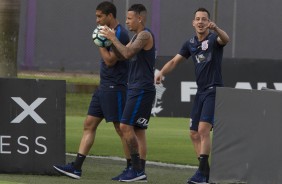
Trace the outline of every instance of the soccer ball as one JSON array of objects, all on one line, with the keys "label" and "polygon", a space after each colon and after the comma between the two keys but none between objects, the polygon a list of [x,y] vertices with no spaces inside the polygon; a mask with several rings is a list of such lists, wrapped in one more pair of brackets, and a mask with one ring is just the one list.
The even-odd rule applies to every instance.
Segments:
[{"label": "soccer ball", "polygon": [[99,34],[99,31],[104,27],[102,26],[97,26],[94,30],[92,36],[92,38],[95,44],[100,47],[109,47],[112,43],[111,41],[104,37]]}]

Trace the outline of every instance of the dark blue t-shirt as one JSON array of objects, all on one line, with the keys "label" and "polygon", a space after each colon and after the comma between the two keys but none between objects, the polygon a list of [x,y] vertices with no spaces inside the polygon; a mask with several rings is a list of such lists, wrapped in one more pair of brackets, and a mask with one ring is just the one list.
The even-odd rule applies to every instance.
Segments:
[{"label": "dark blue t-shirt", "polygon": [[[101,59],[100,64],[100,88],[104,90],[113,90],[122,88],[127,87],[128,79],[128,61],[117,61],[117,62],[114,66],[108,67],[103,60],[104,59]],[[126,45],[129,41],[128,31],[122,26],[119,23],[115,29],[116,33],[116,36],[122,44]],[[110,50],[110,47],[107,49]]]},{"label": "dark blue t-shirt", "polygon": [[[155,90],[154,81],[154,77],[155,61],[156,57],[155,40],[152,47],[150,50],[145,50],[143,49],[140,51],[134,56],[129,60],[129,79],[128,88],[131,89],[138,89]],[[149,29],[146,28],[145,31],[147,31],[154,37],[152,33]],[[137,35],[136,34],[132,40],[134,41],[136,39]]]},{"label": "dark blue t-shirt", "polygon": [[198,41],[197,35],[186,41],[179,52],[180,55],[188,59],[191,56],[194,63],[195,67],[196,82],[198,87],[198,91],[203,91],[211,87],[219,86],[223,86],[223,83],[221,71],[221,66],[223,54],[223,49],[224,45],[220,45],[217,41],[218,34],[213,33],[209,33],[207,37],[202,41]]}]

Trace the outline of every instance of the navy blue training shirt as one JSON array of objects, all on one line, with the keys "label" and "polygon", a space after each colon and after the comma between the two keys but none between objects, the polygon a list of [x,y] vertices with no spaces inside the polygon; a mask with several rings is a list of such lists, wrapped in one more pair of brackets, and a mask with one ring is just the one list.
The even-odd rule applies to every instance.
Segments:
[{"label": "navy blue training shirt", "polygon": [[185,42],[179,52],[179,54],[187,59],[191,56],[194,63],[195,67],[196,82],[198,87],[198,91],[203,91],[211,87],[218,86],[223,86],[223,83],[221,71],[221,66],[223,54],[223,49],[224,45],[220,45],[217,41],[218,35],[210,32],[207,36],[203,41],[198,41],[197,35]]},{"label": "navy blue training shirt", "polygon": [[[117,61],[117,62],[114,66],[110,67],[107,66],[103,60],[104,59],[101,59],[100,66],[100,88],[106,90],[112,90],[116,89],[120,87],[126,87],[128,82],[128,61]],[[126,45],[130,40],[128,35],[128,31],[122,26],[119,23],[115,29],[116,33],[116,36],[122,44]],[[108,51],[110,48],[109,46]]]}]

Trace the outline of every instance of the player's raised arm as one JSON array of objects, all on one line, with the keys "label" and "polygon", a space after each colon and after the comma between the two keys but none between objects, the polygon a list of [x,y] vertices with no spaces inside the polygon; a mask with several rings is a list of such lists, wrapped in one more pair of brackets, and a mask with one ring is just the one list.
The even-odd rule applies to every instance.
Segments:
[{"label": "player's raised arm", "polygon": [[218,43],[222,45],[226,45],[229,41],[230,39],[227,33],[216,25],[214,22],[210,22],[208,26],[209,28],[210,29],[215,31],[218,35],[218,40],[217,38]]}]

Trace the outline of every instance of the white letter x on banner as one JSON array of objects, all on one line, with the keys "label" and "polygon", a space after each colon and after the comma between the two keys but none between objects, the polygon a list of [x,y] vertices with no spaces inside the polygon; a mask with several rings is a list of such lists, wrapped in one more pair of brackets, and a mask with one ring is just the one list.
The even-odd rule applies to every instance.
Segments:
[{"label": "white letter x on banner", "polygon": [[42,102],[46,100],[46,98],[38,98],[29,106],[19,97],[11,97],[16,103],[24,109],[25,110],[14,119],[10,122],[13,123],[19,123],[25,118],[29,115],[37,122],[35,123],[42,124],[46,124],[46,122],[34,111]]}]

